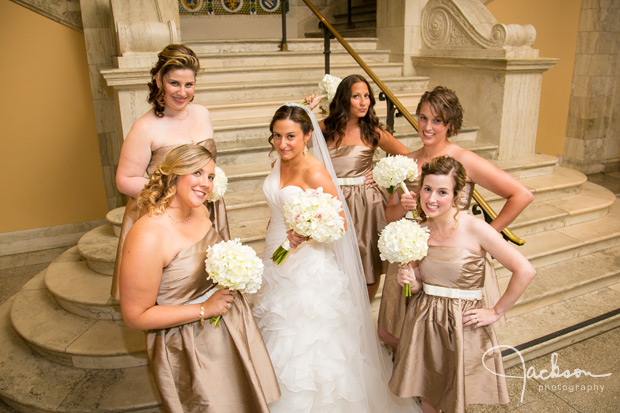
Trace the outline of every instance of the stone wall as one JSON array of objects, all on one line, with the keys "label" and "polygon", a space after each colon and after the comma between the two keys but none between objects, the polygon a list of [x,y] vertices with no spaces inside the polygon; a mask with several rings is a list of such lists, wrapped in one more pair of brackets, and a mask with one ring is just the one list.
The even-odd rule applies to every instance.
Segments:
[{"label": "stone wall", "polygon": [[595,173],[611,169],[617,169],[620,164],[619,150],[620,144],[620,1],[582,0],[572,88],[566,132],[566,138],[562,164],[579,170],[585,173]]}]

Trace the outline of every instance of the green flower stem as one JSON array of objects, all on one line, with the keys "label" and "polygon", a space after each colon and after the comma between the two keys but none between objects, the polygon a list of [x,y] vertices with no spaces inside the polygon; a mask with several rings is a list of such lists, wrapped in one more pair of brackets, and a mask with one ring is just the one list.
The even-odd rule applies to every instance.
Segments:
[{"label": "green flower stem", "polygon": [[218,317],[211,317],[209,320],[210,324],[212,324],[214,326],[219,326],[220,318],[221,320],[221,315],[216,316]]},{"label": "green flower stem", "polygon": [[411,297],[411,288],[410,284],[405,284],[404,287],[404,296],[407,297]]}]

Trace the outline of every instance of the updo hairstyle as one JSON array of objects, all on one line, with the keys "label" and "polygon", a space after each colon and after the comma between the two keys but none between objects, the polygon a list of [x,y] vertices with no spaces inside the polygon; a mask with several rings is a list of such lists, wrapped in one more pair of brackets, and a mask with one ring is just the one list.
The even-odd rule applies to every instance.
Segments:
[{"label": "updo hairstyle", "polygon": [[154,108],[155,115],[163,118],[165,105],[164,102],[164,90],[157,85],[163,85],[163,77],[170,71],[176,69],[191,69],[196,77],[200,68],[199,60],[193,50],[182,44],[170,44],[163,49],[158,55],[158,60],[154,67],[150,71],[152,81],[148,83],[149,91],[148,102],[152,104]]},{"label": "updo hairstyle", "polygon": [[272,148],[272,153],[275,148],[273,144],[273,128],[276,122],[282,120],[291,120],[300,125],[304,136],[313,131],[314,130],[311,119],[305,109],[299,106],[289,105],[283,105],[277,110],[273,116],[269,127],[271,134],[268,141]]},{"label": "updo hairstyle", "polygon": [[423,165],[420,181],[420,189],[417,196],[417,203],[416,210],[422,222],[426,222],[427,218],[421,206],[420,196],[424,183],[425,178],[430,175],[446,175],[451,176],[454,184],[453,197],[453,205],[456,206],[459,199],[459,195],[462,189],[465,187],[467,175],[464,166],[457,160],[448,156],[440,156],[435,158]]}]

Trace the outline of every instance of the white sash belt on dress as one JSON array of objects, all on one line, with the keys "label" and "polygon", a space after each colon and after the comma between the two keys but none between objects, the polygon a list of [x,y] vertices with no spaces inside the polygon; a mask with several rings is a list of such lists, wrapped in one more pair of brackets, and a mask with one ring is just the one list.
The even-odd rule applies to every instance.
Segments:
[{"label": "white sash belt on dress", "polygon": [[196,304],[203,303],[204,302],[214,294],[219,289],[215,286],[209,290],[201,296],[191,301],[184,304],[185,305]]},{"label": "white sash belt on dress", "polygon": [[340,186],[364,184],[365,177],[363,176],[359,176],[361,177],[351,177],[337,178],[338,182],[337,182]]},{"label": "white sash belt on dress", "polygon": [[467,290],[451,288],[439,286],[431,285],[423,283],[423,289],[426,294],[430,295],[443,297],[450,298],[457,298],[469,300],[478,300],[482,299],[482,289],[477,289]]}]

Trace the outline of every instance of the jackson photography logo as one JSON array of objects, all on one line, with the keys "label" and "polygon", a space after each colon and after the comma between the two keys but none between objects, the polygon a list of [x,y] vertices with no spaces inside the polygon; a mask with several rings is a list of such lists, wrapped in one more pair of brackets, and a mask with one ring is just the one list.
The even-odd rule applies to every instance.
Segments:
[{"label": "jackson photography logo", "polygon": [[[571,379],[583,377],[605,378],[610,377],[613,373],[597,374],[578,368],[571,371],[569,370],[560,371],[558,364],[558,353],[552,353],[550,361],[551,365],[549,370],[545,369],[538,371],[532,366],[526,369],[525,361],[520,351],[512,346],[502,345],[498,345],[487,350],[482,357],[482,363],[486,370],[496,375],[510,378],[521,379],[523,383],[521,394],[521,404],[524,400],[525,390],[528,379],[541,380],[545,382],[551,379],[557,379],[546,384],[539,384],[538,391],[567,391],[571,392],[582,391],[590,392],[594,391],[599,392],[603,392],[605,384],[580,384]],[[502,349],[510,349],[518,355],[521,361],[521,365],[523,372],[523,376],[510,376],[496,373],[488,368],[485,361],[487,354]]]}]

